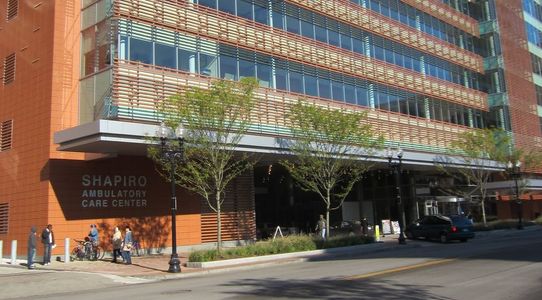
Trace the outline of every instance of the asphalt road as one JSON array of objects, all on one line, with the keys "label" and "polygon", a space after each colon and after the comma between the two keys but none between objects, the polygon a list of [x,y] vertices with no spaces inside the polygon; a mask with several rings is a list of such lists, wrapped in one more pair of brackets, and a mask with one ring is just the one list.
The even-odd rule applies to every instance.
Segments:
[{"label": "asphalt road", "polygon": [[[365,255],[352,255],[317,259],[306,262],[291,263],[242,271],[238,271],[156,282],[133,284],[93,281],[86,291],[63,290],[64,282],[58,278],[50,284],[57,284],[60,292],[29,297],[43,299],[236,299],[470,299],[523,299],[542,299],[542,231],[539,226],[537,230],[521,231],[510,231],[485,237],[479,237],[467,243],[457,243],[441,244],[436,242],[420,241],[408,242],[418,247]],[[48,280],[45,273],[42,278],[37,277],[29,280]],[[2,277],[0,279],[0,299],[1,295]]]}]

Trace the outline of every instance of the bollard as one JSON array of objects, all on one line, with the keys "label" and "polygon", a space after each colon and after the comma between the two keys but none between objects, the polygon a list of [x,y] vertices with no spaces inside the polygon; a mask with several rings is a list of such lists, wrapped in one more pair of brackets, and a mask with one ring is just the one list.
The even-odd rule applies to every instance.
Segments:
[{"label": "bollard", "polygon": [[12,240],[11,247],[11,264],[14,265],[16,264],[17,252],[17,240]]},{"label": "bollard", "polygon": [[376,242],[380,242],[380,229],[379,225],[375,225],[375,240]]},{"label": "bollard", "polygon": [[4,263],[3,262],[3,240],[0,240],[0,264]]},{"label": "bollard", "polygon": [[69,238],[65,238],[64,244],[65,250],[64,256],[65,254],[64,261],[65,263],[69,263],[70,261],[70,250],[69,252],[70,246],[70,240]]}]

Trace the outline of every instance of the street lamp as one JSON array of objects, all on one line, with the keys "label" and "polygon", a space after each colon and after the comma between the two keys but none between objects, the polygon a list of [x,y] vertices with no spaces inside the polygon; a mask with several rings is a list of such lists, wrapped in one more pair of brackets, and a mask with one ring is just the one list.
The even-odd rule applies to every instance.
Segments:
[{"label": "street lamp", "polygon": [[403,204],[401,198],[401,192],[400,188],[401,180],[400,176],[401,174],[402,162],[403,152],[401,148],[395,149],[388,148],[386,152],[388,159],[388,164],[395,174],[396,196],[396,201],[399,214],[399,224],[400,232],[398,240],[399,244],[406,244],[406,240],[404,235],[405,217]]},{"label": "street lamp", "polygon": [[[168,272],[175,273],[181,272],[180,263],[177,252],[176,233],[176,221],[177,201],[176,196],[175,173],[176,164],[183,160],[184,154],[184,137],[185,131],[181,122],[175,130],[172,137],[169,136],[170,128],[166,126],[164,122],[161,122],[158,133],[160,139],[161,151],[160,153],[162,157],[168,161],[170,165],[171,197],[171,209],[172,243],[172,252],[169,264]],[[178,143],[175,142],[176,139]]]},{"label": "street lamp", "polygon": [[520,198],[519,191],[518,180],[520,179],[521,175],[521,162],[518,160],[513,163],[510,161],[508,161],[507,166],[507,171],[512,178],[514,179],[515,185],[515,199],[518,206],[518,222],[517,229],[521,230],[522,228],[523,230],[522,213],[522,202]]}]

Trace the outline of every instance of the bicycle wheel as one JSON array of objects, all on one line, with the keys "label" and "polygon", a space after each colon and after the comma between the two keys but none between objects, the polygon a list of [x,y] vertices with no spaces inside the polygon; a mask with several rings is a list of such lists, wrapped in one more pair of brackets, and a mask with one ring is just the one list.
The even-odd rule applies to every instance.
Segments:
[{"label": "bicycle wheel", "polygon": [[83,260],[84,258],[84,253],[81,249],[80,247],[76,247],[72,250],[71,255],[71,260]]},{"label": "bicycle wheel", "polygon": [[98,258],[100,253],[98,252],[101,251],[97,248],[93,248],[88,251],[88,259],[91,261],[96,261]]}]

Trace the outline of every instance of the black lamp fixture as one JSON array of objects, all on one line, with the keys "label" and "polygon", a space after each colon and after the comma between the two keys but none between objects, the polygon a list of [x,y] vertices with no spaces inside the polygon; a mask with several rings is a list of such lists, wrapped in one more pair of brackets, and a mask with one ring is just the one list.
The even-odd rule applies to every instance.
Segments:
[{"label": "black lamp fixture", "polygon": [[180,261],[177,252],[176,229],[176,223],[177,201],[176,194],[175,173],[176,165],[184,159],[184,140],[185,130],[181,122],[179,123],[172,136],[170,135],[171,129],[162,121],[158,131],[158,135],[160,139],[161,151],[161,156],[168,161],[170,165],[171,197],[171,215],[172,237],[172,252],[169,264],[168,272],[175,273],[181,272]]},{"label": "black lamp fixture", "polygon": [[518,210],[518,222],[517,229],[521,230],[522,228],[523,230],[522,211],[522,204],[523,204],[520,198],[519,191],[518,181],[521,177],[521,163],[518,159],[514,162],[508,161],[507,166],[507,171],[511,178],[514,180],[515,184],[515,199],[517,204]]},{"label": "black lamp fixture", "polygon": [[406,244],[406,240],[404,235],[405,217],[403,203],[401,197],[401,191],[400,187],[401,183],[402,159],[404,154],[402,148],[393,149],[388,146],[386,153],[388,160],[388,165],[393,171],[395,176],[396,198],[396,202],[399,214],[399,225],[400,231],[398,240],[399,244]]}]

